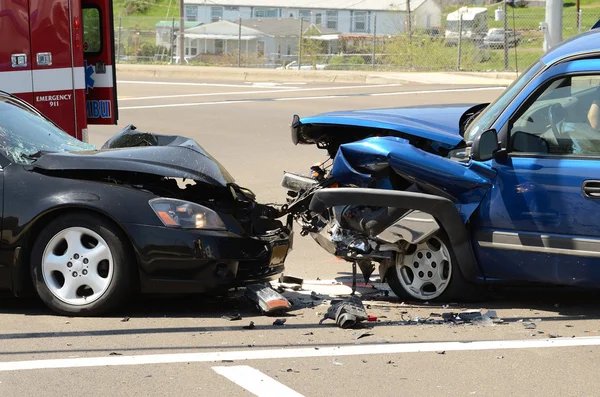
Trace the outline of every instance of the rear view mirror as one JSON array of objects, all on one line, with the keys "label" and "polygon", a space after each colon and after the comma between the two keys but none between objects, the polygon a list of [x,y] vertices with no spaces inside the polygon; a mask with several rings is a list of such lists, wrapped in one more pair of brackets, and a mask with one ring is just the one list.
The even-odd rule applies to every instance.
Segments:
[{"label": "rear view mirror", "polygon": [[495,152],[499,150],[499,146],[497,134],[495,130],[490,129],[476,136],[472,143],[472,147],[471,151],[472,155],[472,159],[476,161],[485,161],[489,160],[493,158]]}]

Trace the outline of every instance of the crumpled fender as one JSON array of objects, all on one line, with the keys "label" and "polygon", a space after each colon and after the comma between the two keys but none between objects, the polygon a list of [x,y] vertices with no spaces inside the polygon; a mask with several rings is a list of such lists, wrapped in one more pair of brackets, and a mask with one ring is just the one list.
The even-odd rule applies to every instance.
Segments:
[{"label": "crumpled fender", "polygon": [[378,207],[389,207],[418,210],[433,215],[442,226],[448,237],[463,276],[469,280],[477,280],[482,274],[475,259],[466,225],[453,202],[449,199],[429,194],[413,192],[363,188],[331,188],[317,191],[313,196],[309,208],[312,212],[321,213],[334,206],[351,205],[372,205]]},{"label": "crumpled fender", "polygon": [[496,172],[485,164],[473,161],[463,163],[423,151],[412,145],[405,139],[394,137],[376,137],[341,145],[333,163],[332,174],[337,181],[343,184],[361,187],[371,187],[374,180],[372,174],[389,166],[397,173],[406,179],[418,185],[423,191],[449,199],[454,203],[464,223],[470,218],[485,196],[491,185]]}]

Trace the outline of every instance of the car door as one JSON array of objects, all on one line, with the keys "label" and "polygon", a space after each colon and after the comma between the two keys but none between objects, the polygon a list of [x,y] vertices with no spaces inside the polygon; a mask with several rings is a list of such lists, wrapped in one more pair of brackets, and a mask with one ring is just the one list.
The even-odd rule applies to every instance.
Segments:
[{"label": "car door", "polygon": [[88,124],[116,124],[118,119],[116,74],[114,69],[115,63],[113,10],[111,0],[82,0],[82,8],[84,36],[83,46],[85,77],[87,118]]},{"label": "car door", "polygon": [[474,235],[476,255],[487,277],[501,279],[511,279],[588,286],[600,286],[600,130],[592,127],[587,115],[594,103],[600,103],[600,60],[581,60],[569,62],[548,71],[524,90],[506,114],[499,119],[495,126],[504,138],[507,154],[491,160],[491,165],[498,173],[495,183],[480,207]]}]

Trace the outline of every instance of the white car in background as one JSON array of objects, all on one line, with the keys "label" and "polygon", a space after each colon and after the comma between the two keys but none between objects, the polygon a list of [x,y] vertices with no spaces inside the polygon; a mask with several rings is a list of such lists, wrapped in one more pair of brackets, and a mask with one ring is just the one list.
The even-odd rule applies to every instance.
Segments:
[{"label": "white car in background", "polygon": [[[313,65],[310,63],[302,63],[298,69],[298,63],[297,61],[293,61],[284,67],[286,70],[314,70]],[[323,64],[316,64],[316,70],[325,70],[327,65]],[[276,68],[282,71],[283,67],[280,67]]]}]

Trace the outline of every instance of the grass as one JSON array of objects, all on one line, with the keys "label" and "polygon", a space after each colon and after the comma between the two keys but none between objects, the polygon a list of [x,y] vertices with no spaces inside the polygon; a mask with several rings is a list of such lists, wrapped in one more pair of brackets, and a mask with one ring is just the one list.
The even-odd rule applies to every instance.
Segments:
[{"label": "grass", "polygon": [[179,16],[179,0],[156,0],[151,4],[146,12],[132,15],[127,15],[125,8],[126,0],[113,0],[114,23],[117,27],[120,22],[123,29],[128,29],[144,31],[155,31],[155,24],[160,21],[167,20],[171,20],[174,16],[176,19],[176,23]]}]

